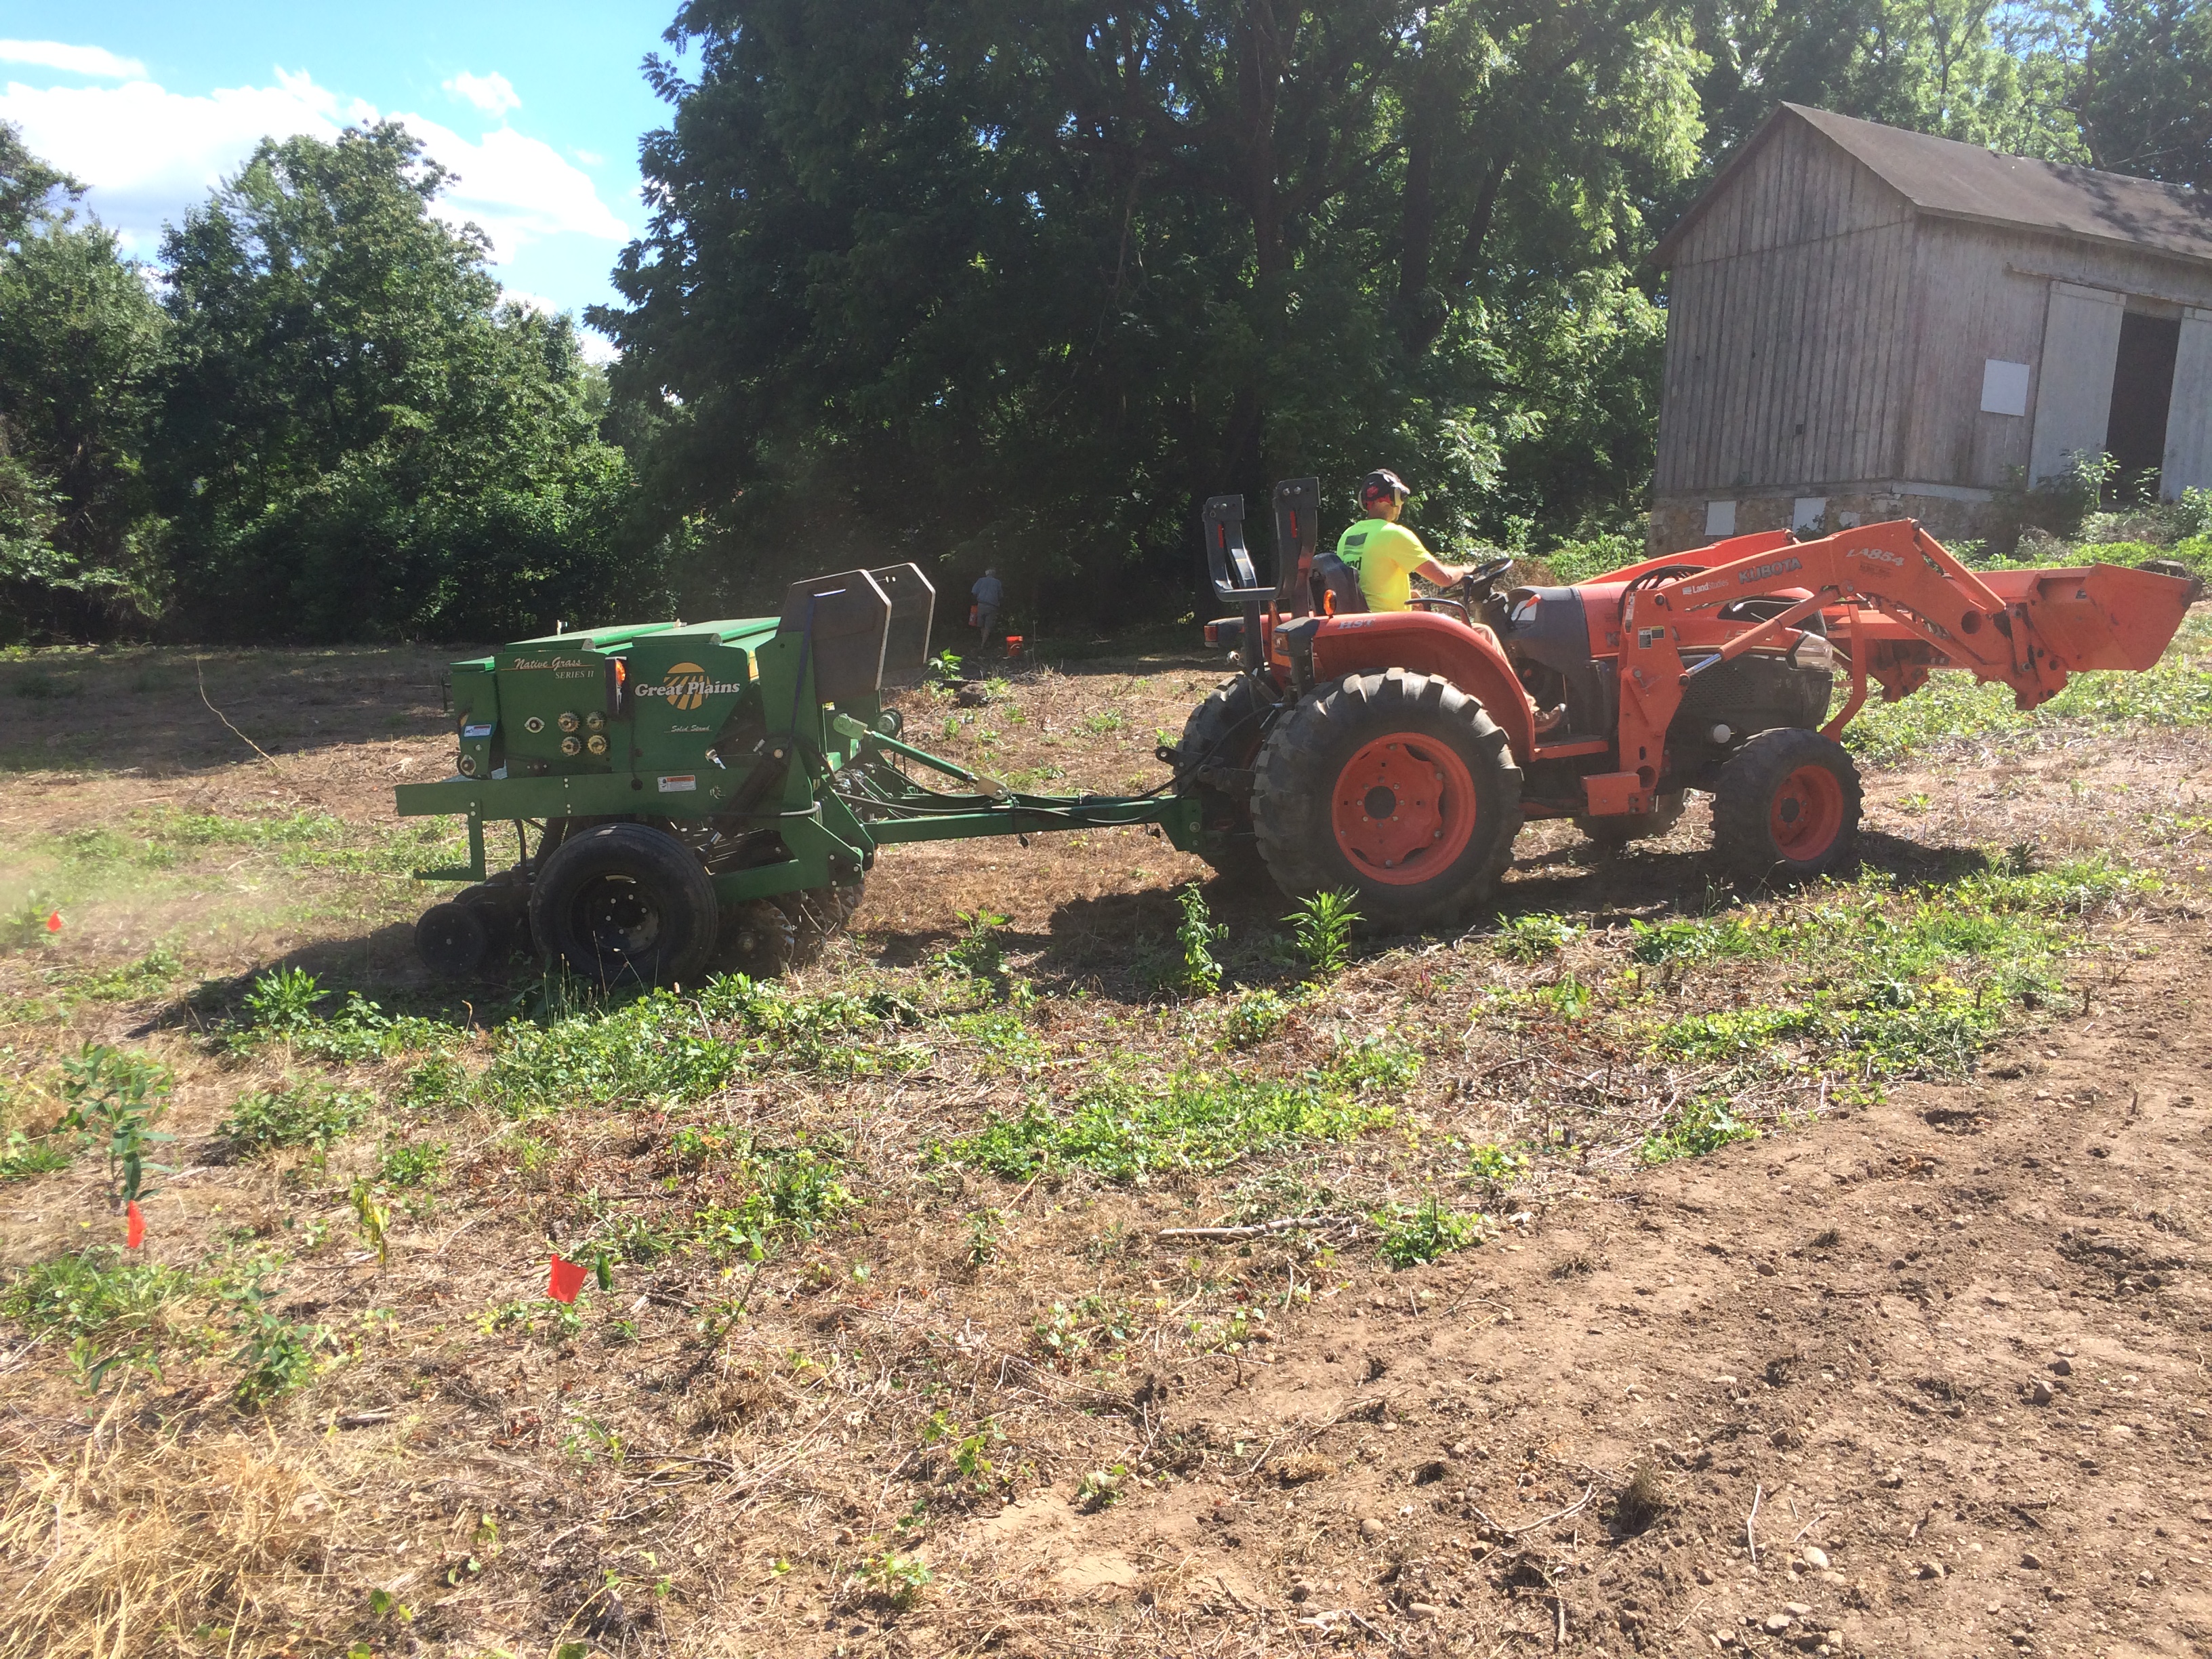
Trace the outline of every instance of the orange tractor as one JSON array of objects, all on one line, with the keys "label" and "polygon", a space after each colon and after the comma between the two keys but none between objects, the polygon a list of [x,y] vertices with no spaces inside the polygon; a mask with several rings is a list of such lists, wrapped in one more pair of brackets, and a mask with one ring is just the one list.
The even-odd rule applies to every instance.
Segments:
[{"label": "orange tractor", "polygon": [[[2040,706],[2081,670],[2148,670],[2160,659],[2198,587],[2179,566],[1973,571],[1910,520],[1802,541],[1783,531],[1742,536],[1628,567],[1576,586],[1509,586],[1510,557],[1481,564],[1452,593],[1395,613],[1362,613],[1355,587],[1316,569],[1317,480],[1280,483],[1273,492],[1278,583],[1261,586],[1243,539],[1242,496],[1208,500],[1202,520],[1216,594],[1243,614],[1207,624],[1207,640],[1237,650],[1242,668],[1191,714],[1179,746],[1161,752],[1199,805],[1198,851],[1224,874],[1262,867],[1288,893],[1352,888],[1370,921],[1406,928],[1447,923],[1492,897],[1526,818],[1566,817],[1609,847],[1665,830],[1680,817],[1687,788],[1711,792],[1716,848],[1738,876],[1812,878],[1835,869],[1850,856],[1861,815],[1861,781],[1838,737],[1875,687],[1894,702],[1946,668],[2010,685],[2021,709]],[[1838,675],[1850,690],[1831,714]]]}]

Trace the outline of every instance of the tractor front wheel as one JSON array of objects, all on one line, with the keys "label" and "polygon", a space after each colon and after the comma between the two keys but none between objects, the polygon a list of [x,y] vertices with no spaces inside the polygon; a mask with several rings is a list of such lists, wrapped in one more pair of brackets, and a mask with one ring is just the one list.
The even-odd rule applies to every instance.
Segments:
[{"label": "tractor front wheel", "polygon": [[1755,734],[1724,764],[1715,781],[1713,813],[1716,849],[1733,874],[1755,880],[1778,875],[1806,880],[1832,872],[1844,864],[1851,854],[1862,813],[1863,789],[1856,767],[1843,745],[1812,730],[1784,727]]},{"label": "tractor front wheel", "polygon": [[589,982],[608,988],[624,984],[661,985],[696,980],[715,944],[720,915],[713,882],[696,856],[672,836],[649,825],[617,821],[572,832],[542,864],[531,896],[530,920],[539,948]]},{"label": "tractor front wheel", "polygon": [[1519,772],[1503,732],[1474,699],[1444,678],[1395,669],[1384,673],[1349,676],[1316,689],[1283,715],[1260,750],[1252,815],[1259,852],[1277,883],[1294,896],[1350,888],[1368,922],[1393,929],[1448,927],[1494,895],[1521,824]]}]

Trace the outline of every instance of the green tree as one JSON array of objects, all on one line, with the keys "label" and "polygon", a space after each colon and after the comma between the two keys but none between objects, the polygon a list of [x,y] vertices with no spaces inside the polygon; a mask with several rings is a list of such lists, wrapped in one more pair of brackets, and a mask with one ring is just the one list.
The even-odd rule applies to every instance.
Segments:
[{"label": "green tree", "polygon": [[152,380],[161,351],[162,315],[147,292],[143,268],[120,256],[115,235],[74,206],[82,187],[27,154],[14,130],[0,124],[0,623],[16,635],[83,637],[143,623],[159,585],[155,532],[140,469]]},{"label": "green tree", "polygon": [[1416,524],[1438,546],[1628,510],[1650,467],[1648,392],[1663,319],[1622,270],[1650,242],[1644,208],[1698,163],[1693,56],[1683,28],[1661,9],[1608,0],[1471,0],[1430,7],[1367,0],[1308,6],[1217,0],[1132,7],[1073,0],[691,0],[670,36],[699,55],[696,73],[653,67],[674,118],[644,151],[655,220],[616,272],[627,306],[593,315],[623,346],[617,398],[658,422],[648,462],[657,497],[707,519],[765,590],[802,560],[941,555],[957,573],[994,559],[1012,576],[1016,600],[1101,622],[1190,603],[1198,499],[1231,488],[1261,503],[1273,477],[1316,471],[1341,516],[1358,475],[1387,463],[1417,482]]},{"label": "green tree", "polygon": [[2068,106],[2078,118],[2089,155],[2100,167],[2212,190],[2212,0],[2106,0],[2084,17],[2070,39],[2073,86]]},{"label": "green tree", "polygon": [[598,439],[593,395],[571,323],[501,301],[479,230],[449,227],[431,210],[448,177],[396,123],[345,131],[334,143],[306,137],[263,142],[241,172],[165,236],[163,249],[175,342],[159,439],[180,626],[207,636],[319,638],[495,635],[550,626],[556,619],[657,608],[658,556],[629,547],[635,486],[623,453]]}]

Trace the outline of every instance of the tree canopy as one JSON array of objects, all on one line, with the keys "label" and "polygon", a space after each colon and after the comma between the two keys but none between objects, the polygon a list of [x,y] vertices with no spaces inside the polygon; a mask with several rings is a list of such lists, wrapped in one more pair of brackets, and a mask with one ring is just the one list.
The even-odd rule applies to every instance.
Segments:
[{"label": "tree canopy", "polygon": [[1519,549],[1635,528],[1652,467],[1667,295],[1649,250],[1778,100],[1792,100],[2013,151],[2212,189],[2212,0],[678,0],[666,55],[646,64],[670,118],[641,141],[650,224],[613,273],[622,302],[592,313],[622,350],[610,380],[583,364],[573,325],[504,301],[479,234],[441,211],[449,179],[397,125],[264,143],[138,265],[82,207],[82,190],[0,124],[0,632],[76,637],[131,629],[240,639],[501,635],[576,617],[765,607],[793,574],[916,557],[957,588],[988,562],[1001,567],[1019,623],[1089,628],[1179,614],[1202,595],[1194,525],[1203,497],[1313,472],[1343,516],[1354,478],[1387,464],[1416,486],[1410,521],[1447,557],[1483,543]]}]

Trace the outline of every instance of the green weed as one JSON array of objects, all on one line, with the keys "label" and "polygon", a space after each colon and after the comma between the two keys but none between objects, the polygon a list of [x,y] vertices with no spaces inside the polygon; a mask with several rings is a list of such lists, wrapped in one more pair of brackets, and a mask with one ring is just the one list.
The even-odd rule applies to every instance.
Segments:
[{"label": "green weed", "polygon": [[1435,1261],[1443,1255],[1480,1241],[1486,1218],[1479,1213],[1464,1213],[1445,1210],[1433,1192],[1419,1206],[1408,1209],[1400,1206],[1379,1219],[1382,1230],[1378,1252],[1395,1271]]},{"label": "green weed", "polygon": [[1084,1169],[1103,1179],[1121,1183],[1166,1170],[1211,1172],[1284,1144],[1344,1140],[1396,1119],[1393,1107],[1362,1098],[1355,1088],[1317,1073],[1296,1081],[1185,1068],[1173,1075],[1164,1091],[1119,1080],[1094,1085],[1079,1094],[1073,1113],[1058,1118],[1032,1102],[1020,1117],[992,1117],[978,1133],[951,1144],[952,1156],[1010,1178],[1028,1178],[1051,1160]]},{"label": "green weed", "polygon": [[1222,1023],[1223,1036],[1231,1048],[1251,1048],[1281,1030],[1291,1013],[1291,1006],[1279,993],[1263,988],[1245,992],[1229,1010]]},{"label": "green weed", "polygon": [[240,1150],[250,1153],[300,1146],[325,1148],[364,1121],[374,1108],[374,1097],[363,1092],[335,1088],[318,1080],[244,1094],[234,1103],[230,1115],[218,1125],[218,1133]]},{"label": "green weed", "polygon": [[17,1272],[0,1293],[0,1315],[21,1323],[33,1336],[104,1337],[146,1330],[155,1323],[164,1308],[196,1288],[191,1276],[173,1267],[133,1260],[121,1249],[99,1245],[77,1255],[49,1258]]},{"label": "green weed", "polygon": [[1492,1144],[1476,1147],[1470,1153],[1468,1164],[1468,1173],[1475,1178],[1498,1185],[1508,1183],[1525,1173],[1530,1165],[1527,1154],[1510,1151],[1498,1145]]},{"label": "green weed", "polygon": [[152,995],[167,988],[185,973],[185,964],[173,949],[166,944],[158,944],[136,961],[85,980],[79,988],[90,1000],[106,1001],[130,1001]]},{"label": "green weed", "polygon": [[1227,927],[1213,924],[1200,887],[1194,882],[1186,885],[1176,895],[1182,915],[1176,933],[1182,958],[1176,988],[1187,995],[1206,997],[1218,994],[1224,969],[1212,951],[1229,936]]},{"label": "green weed", "polygon": [[1530,963],[1558,953],[1581,936],[1583,930],[1553,914],[1538,913],[1514,917],[1501,923],[1494,938],[1494,945],[1499,955],[1518,963]]},{"label": "green weed", "polygon": [[440,1175],[449,1152],[444,1143],[431,1144],[402,1144],[386,1147],[380,1155],[377,1169],[378,1182],[394,1187],[421,1187],[431,1183]]},{"label": "green weed", "polygon": [[1758,1131],[1733,1117],[1724,1102],[1701,1098],[1671,1115],[1641,1143],[1639,1154],[1645,1163],[1656,1164],[1681,1158],[1704,1156],[1732,1143],[1757,1138]]},{"label": "green weed", "polygon": [[917,1556],[891,1551],[864,1560],[858,1577],[875,1596],[899,1610],[911,1607],[934,1577],[933,1571]]},{"label": "green weed", "polygon": [[3,1143],[0,1143],[0,1182],[21,1179],[69,1167],[72,1158],[66,1148],[54,1145],[45,1136],[33,1136],[23,1130],[9,1130]]}]

